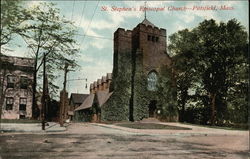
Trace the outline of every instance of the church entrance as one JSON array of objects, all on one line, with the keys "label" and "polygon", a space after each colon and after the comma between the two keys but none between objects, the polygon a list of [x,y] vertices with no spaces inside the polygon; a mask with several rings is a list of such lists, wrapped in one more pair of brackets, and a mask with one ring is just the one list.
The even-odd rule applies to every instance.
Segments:
[{"label": "church entrance", "polygon": [[156,110],[156,106],[157,102],[156,100],[151,100],[149,106],[148,104],[149,113],[149,117],[155,117]]}]

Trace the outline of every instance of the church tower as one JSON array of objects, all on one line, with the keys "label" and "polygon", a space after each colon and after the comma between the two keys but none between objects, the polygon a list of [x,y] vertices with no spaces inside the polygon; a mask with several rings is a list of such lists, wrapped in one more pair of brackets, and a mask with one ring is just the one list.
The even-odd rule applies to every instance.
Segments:
[{"label": "church tower", "polygon": [[144,118],[152,117],[162,119],[164,118],[169,121],[177,120],[177,108],[173,100],[176,100],[176,96],[173,87],[173,82],[168,82],[172,80],[171,65],[171,59],[167,53],[166,36],[166,30],[155,26],[146,18],[132,30],[126,30],[122,28],[118,28],[114,34],[114,38],[113,77],[110,91],[114,92],[102,109],[102,120],[119,120],[117,121],[125,120],[136,121],[141,120]]},{"label": "church tower", "polygon": [[142,64],[143,62],[143,69],[145,73],[149,73],[148,72],[153,70],[158,71],[161,66],[164,65],[170,65],[171,61],[166,51],[166,30],[161,28],[160,29],[146,19],[145,19],[140,23],[138,24],[136,28],[133,29],[133,50],[135,53],[137,49],[138,50],[142,51],[143,55]]}]

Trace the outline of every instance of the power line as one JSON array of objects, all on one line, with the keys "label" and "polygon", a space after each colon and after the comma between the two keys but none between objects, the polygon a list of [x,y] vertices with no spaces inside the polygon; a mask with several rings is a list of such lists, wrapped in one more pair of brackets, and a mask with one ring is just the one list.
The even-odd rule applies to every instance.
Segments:
[{"label": "power line", "polygon": [[112,38],[106,37],[95,36],[84,34],[75,34],[73,35],[81,36],[85,36],[95,38],[103,39],[110,40],[114,40]]},{"label": "power line", "polygon": [[71,22],[73,20],[73,16],[75,4],[75,0],[74,0],[72,9]]},{"label": "power line", "polygon": [[82,21],[82,17],[83,17],[86,5],[86,2],[88,1],[84,1],[84,6],[83,7],[81,16],[79,26],[80,26]]},{"label": "power line", "polygon": [[69,79],[66,81],[72,81],[85,80],[87,83],[87,78],[78,78],[76,79]]},{"label": "power line", "polygon": [[[95,14],[97,8],[99,4],[100,0],[98,0],[98,2],[96,6],[93,14],[87,28],[85,34],[83,35],[87,35],[86,34],[92,21]],[[82,42],[83,43],[86,36],[84,36]]]}]

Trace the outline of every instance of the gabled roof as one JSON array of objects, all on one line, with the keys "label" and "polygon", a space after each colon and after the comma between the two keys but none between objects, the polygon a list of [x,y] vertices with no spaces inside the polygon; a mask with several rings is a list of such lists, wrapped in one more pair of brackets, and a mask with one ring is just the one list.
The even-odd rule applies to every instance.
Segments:
[{"label": "gabled roof", "polygon": [[71,101],[75,104],[79,104],[83,103],[83,101],[87,98],[89,94],[83,94],[71,93],[70,101]]},{"label": "gabled roof", "polygon": [[91,93],[84,101],[81,105],[74,110],[75,111],[83,110],[84,109],[91,108],[92,107],[95,95],[96,94]]},{"label": "gabled roof", "polygon": [[140,23],[145,25],[148,26],[157,27],[155,25],[145,18],[145,19]]},{"label": "gabled roof", "polygon": [[87,109],[92,107],[94,102],[95,96],[96,95],[97,99],[96,97],[99,106],[101,107],[110,97],[113,93],[114,92],[109,92],[109,90],[104,90],[102,91],[97,91],[96,94],[95,94],[91,93],[78,108],[77,108],[73,111],[77,111]]},{"label": "gabled roof", "polygon": [[107,89],[102,91],[97,91],[97,93],[96,93],[99,106],[101,107],[109,98],[112,94],[114,92],[109,92],[109,90]]}]

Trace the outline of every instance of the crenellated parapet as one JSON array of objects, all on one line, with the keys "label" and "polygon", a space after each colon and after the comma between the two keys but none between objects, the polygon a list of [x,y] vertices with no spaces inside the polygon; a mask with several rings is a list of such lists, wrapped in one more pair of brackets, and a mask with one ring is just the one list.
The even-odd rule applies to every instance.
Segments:
[{"label": "crenellated parapet", "polygon": [[99,91],[101,91],[109,89],[111,81],[112,81],[112,73],[107,73],[107,75],[106,76],[102,76],[102,78],[101,79],[97,79],[97,81],[94,81],[94,82],[90,84],[90,94],[94,94],[98,92]]}]

